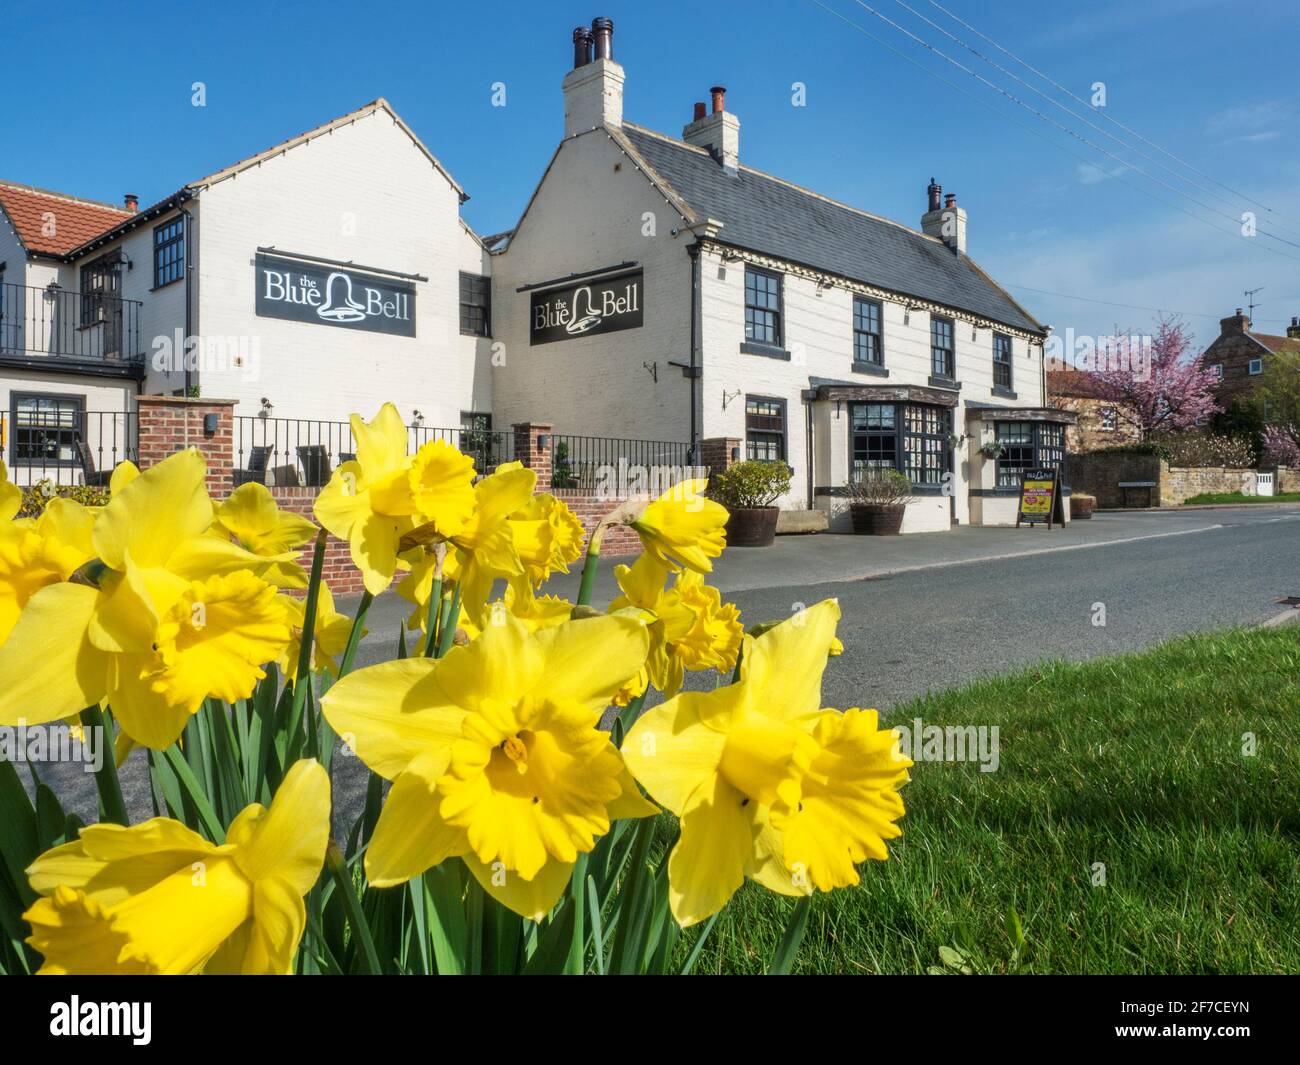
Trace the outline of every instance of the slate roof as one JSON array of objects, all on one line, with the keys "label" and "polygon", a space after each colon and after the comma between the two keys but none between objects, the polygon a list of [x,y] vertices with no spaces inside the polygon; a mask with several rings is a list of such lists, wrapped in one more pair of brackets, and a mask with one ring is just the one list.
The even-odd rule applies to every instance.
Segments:
[{"label": "slate roof", "polygon": [[941,242],[901,225],[833,201],[742,165],[735,174],[728,174],[706,151],[626,122],[621,129],[636,150],[700,218],[713,218],[725,224],[718,238],[728,244],[780,258],[917,299],[930,301],[1039,334],[1045,330],[966,256],[957,255]]},{"label": "slate roof", "polygon": [[64,254],[120,223],[133,217],[133,212],[106,204],[77,198],[13,183],[0,182],[0,204],[28,251],[57,255]]}]

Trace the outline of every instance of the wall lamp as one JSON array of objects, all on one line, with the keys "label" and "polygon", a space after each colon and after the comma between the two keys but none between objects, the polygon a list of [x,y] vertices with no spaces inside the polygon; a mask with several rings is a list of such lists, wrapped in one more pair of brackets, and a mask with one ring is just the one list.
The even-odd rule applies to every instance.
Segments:
[{"label": "wall lamp", "polygon": [[218,429],[219,415],[215,413],[209,413],[204,415],[203,426],[205,436],[214,436]]},{"label": "wall lamp", "polygon": [[739,461],[741,456],[739,446],[730,448],[730,455],[731,461],[735,462]]},{"label": "wall lamp", "polygon": [[551,443],[551,436],[544,434],[542,434],[537,437],[537,445],[539,450],[543,452],[549,450]]}]

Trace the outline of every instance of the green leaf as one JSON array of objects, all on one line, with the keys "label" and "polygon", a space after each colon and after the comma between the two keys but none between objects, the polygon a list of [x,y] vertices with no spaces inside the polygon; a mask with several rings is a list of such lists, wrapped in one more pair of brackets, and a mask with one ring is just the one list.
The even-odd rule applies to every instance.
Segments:
[{"label": "green leaf", "polygon": [[767,975],[788,975],[791,971],[806,931],[811,907],[811,896],[804,896],[797,901],[791,918],[774,954],[773,959],[767,970]]},{"label": "green leaf", "polygon": [[186,760],[174,744],[162,752],[162,756],[175,774],[179,787],[185,798],[194,808],[200,822],[211,840],[219,845],[225,842],[224,827],[214,811],[206,795]]},{"label": "green leaf", "polygon": [[720,911],[711,916],[700,931],[681,970],[679,975],[690,975],[698,961],[707,940],[720,915]]},{"label": "green leaf", "polygon": [[424,891],[431,906],[429,926],[437,972],[446,975],[459,975],[467,972],[468,934],[462,874],[463,864],[458,860],[448,860],[423,874]]},{"label": "green leaf", "polygon": [[524,975],[553,975],[567,972],[569,959],[575,932],[578,904],[572,895],[566,897],[558,912],[551,917],[540,936],[536,951],[522,970]]}]

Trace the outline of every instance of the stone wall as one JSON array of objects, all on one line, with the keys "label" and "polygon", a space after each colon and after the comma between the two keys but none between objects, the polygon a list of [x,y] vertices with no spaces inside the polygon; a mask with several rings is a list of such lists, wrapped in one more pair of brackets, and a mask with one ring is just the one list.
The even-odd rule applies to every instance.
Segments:
[{"label": "stone wall", "polygon": [[1247,495],[1256,495],[1256,470],[1225,467],[1172,468],[1162,463],[1161,490],[1160,506],[1181,505],[1189,499],[1203,493],[1230,493],[1241,492]]},{"label": "stone wall", "polygon": [[[1124,492],[1117,486],[1121,482],[1156,481],[1159,489],[1152,489],[1152,505],[1168,507],[1181,505],[1191,498],[1204,493],[1231,493],[1256,494],[1255,469],[1227,467],[1171,467],[1156,455],[1127,453],[1093,453],[1070,455],[1068,462],[1070,484],[1073,491],[1094,495],[1100,509],[1116,509],[1125,506]],[[1279,467],[1275,477],[1275,492],[1300,491],[1300,471]],[[1142,506],[1146,494],[1138,488],[1128,492],[1131,505]]]}]

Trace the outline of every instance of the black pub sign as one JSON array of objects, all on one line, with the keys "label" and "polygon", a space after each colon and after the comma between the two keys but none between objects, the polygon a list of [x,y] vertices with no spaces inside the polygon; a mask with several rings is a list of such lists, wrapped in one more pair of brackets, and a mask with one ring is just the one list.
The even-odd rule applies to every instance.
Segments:
[{"label": "black pub sign", "polygon": [[537,345],[639,327],[643,324],[643,271],[636,270],[611,277],[533,292],[531,296],[530,317],[530,345]]},{"label": "black pub sign", "polygon": [[408,337],[416,336],[414,283],[403,279],[381,276],[338,265],[311,263],[259,253],[255,259],[256,315],[261,316]]}]

